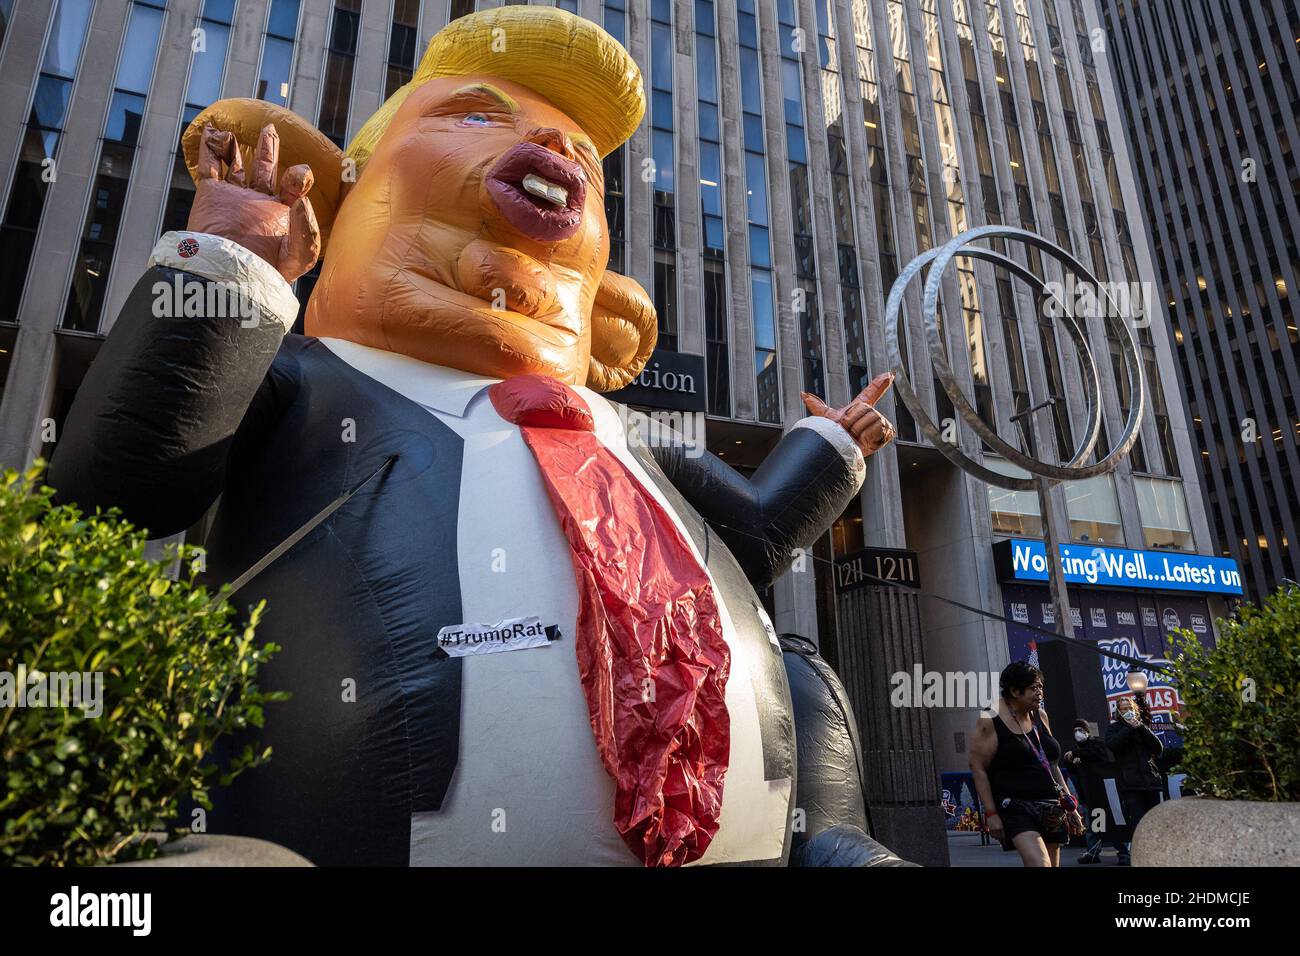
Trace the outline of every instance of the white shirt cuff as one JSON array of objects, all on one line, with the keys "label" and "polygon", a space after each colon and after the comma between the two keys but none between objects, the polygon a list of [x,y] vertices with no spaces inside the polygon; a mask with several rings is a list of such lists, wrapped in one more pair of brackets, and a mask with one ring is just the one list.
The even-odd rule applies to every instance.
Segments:
[{"label": "white shirt cuff", "polygon": [[289,283],[266,261],[234,241],[211,234],[186,231],[169,231],[159,239],[149,256],[148,267],[159,266],[188,272],[208,280],[229,285],[266,313],[281,323],[287,333],[295,322],[299,311],[299,304]]},{"label": "white shirt cuff", "polygon": [[859,488],[865,476],[865,459],[861,450],[848,432],[836,422],[822,416],[809,416],[797,421],[793,428],[805,428],[813,430],[826,440],[839,452]]}]

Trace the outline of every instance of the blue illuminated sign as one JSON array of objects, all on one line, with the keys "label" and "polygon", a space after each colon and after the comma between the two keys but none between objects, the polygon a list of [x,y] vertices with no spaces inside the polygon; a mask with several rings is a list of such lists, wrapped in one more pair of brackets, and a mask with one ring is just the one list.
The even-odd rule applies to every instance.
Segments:
[{"label": "blue illuminated sign", "polygon": [[[1059,545],[1059,550],[1067,583],[1239,595],[1243,593],[1238,565],[1232,559],[1163,551],[1142,551],[1075,543]],[[1049,578],[1045,547],[1042,541],[1013,539],[994,545],[1006,579],[1046,582]]]}]

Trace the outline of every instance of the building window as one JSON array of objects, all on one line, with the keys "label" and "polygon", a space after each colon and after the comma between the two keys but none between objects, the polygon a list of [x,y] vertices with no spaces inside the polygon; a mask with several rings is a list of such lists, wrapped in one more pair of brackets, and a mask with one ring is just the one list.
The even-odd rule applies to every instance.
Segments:
[{"label": "building window", "polygon": [[[1019,537],[1043,537],[1043,528],[1037,491],[1021,491],[1006,489],[989,484],[987,489],[993,535]],[[1029,473],[1002,458],[985,455],[983,461],[986,467],[997,473],[1019,478],[1029,477]]]},{"label": "building window", "polygon": [[[834,19],[829,4],[818,4],[817,9],[822,72],[823,108],[831,183],[832,217],[835,231],[840,303],[846,355],[849,393],[854,395],[865,386],[869,377],[869,367],[862,311],[861,285],[857,261],[855,213],[846,140],[844,101],[841,91]],[[858,27],[859,8],[865,8],[865,0],[855,0],[853,10],[858,45],[858,64],[865,112],[868,87],[874,88],[873,75],[866,72],[870,68],[870,34],[869,21]]]},{"label": "building window", "polygon": [[722,262],[706,259],[703,264],[707,385],[708,391],[708,412],[713,415],[730,416],[731,412],[729,370],[730,366],[728,344],[728,324],[730,311],[727,307],[726,296],[725,268]]},{"label": "building window", "polygon": [[625,160],[623,147],[620,146],[604,158],[602,163],[605,183],[605,209],[610,235],[610,252],[608,269],[620,273],[625,272],[625,202],[623,182]]},{"label": "building window", "polygon": [[272,0],[269,10],[255,97],[287,107],[290,96],[294,45],[300,9],[300,0]]},{"label": "building window", "polygon": [[998,274],[995,279],[999,310],[1001,314],[1010,380],[1009,384],[1014,414],[1019,414],[1028,410],[1031,406],[1021,333],[1016,308],[1015,298],[1010,279],[1004,274]]},{"label": "building window", "polygon": [[329,42],[327,46],[318,124],[318,128],[340,148],[345,148],[361,12],[361,0],[336,0],[332,13]]},{"label": "building window", "polygon": [[12,13],[16,0],[0,0],[0,47],[2,47],[10,23],[12,18]]},{"label": "building window", "polygon": [[[1127,419],[1131,409],[1131,391],[1122,352],[1126,347],[1120,340],[1113,324],[1108,322],[1106,326],[1107,330],[1107,345],[1110,356],[1112,368],[1118,391],[1118,401],[1122,415]],[[1147,472],[1148,468],[1142,440],[1139,438],[1133,445],[1130,452],[1129,463],[1132,470],[1136,472]]]},{"label": "building window", "polygon": [[389,97],[412,79],[417,55],[418,27],[420,12],[420,0],[394,0],[393,13],[390,34],[384,97]]},{"label": "building window", "polygon": [[[625,188],[626,159],[625,146],[620,145],[602,160],[605,183],[605,207],[610,239],[609,269],[619,273],[626,273],[626,260],[625,247],[626,225]],[[626,23],[625,0],[607,0],[603,6],[603,28],[622,44],[626,35]]]},{"label": "building window", "polygon": [[[995,78],[999,89],[1008,153],[1021,228],[1038,232],[1037,219],[1033,206],[1014,89],[1009,74],[1001,17],[996,0],[986,0],[987,24],[992,46]],[[1038,307],[1038,331],[1049,397],[1055,401],[1052,411],[1057,454],[1062,459],[1068,458],[1074,449],[1069,408],[1066,402],[1055,325],[1047,319],[1042,309]],[[1016,22],[1030,88],[1035,122],[1039,124],[1040,157],[1054,202],[1059,201],[1059,186],[1054,149],[1046,122],[1041,82],[1029,18],[1022,2],[1016,1]],[[1027,266],[1038,275],[1045,276],[1041,257],[1035,249],[1028,249]],[[1069,237],[1058,230],[1057,242],[1069,249]],[[1004,328],[1010,341],[1011,331],[1004,317]]]},{"label": "building window", "polygon": [[796,19],[794,0],[778,0],[778,34],[780,46],[784,116],[786,128],[788,179],[795,267],[795,287],[792,291],[792,300],[799,325],[802,359],[803,389],[819,396],[825,396],[824,363],[811,203],[800,52],[802,43]]},{"label": "building window", "polygon": [[[356,55],[359,39],[362,0],[334,0],[328,44],[326,50],[317,127],[340,149],[346,149]],[[393,19],[390,25],[389,62],[385,81],[386,85],[394,80],[393,56],[406,57],[401,62],[413,65],[414,50],[420,3],[410,0],[394,0]],[[311,269],[294,282],[294,291],[300,305],[298,318],[293,328],[293,332],[301,332],[312,292],[320,276],[323,263],[319,259]],[[399,20],[410,20],[407,27]],[[410,79],[411,70],[404,74]]]},{"label": "building window", "polygon": [[[909,32],[903,5],[899,0],[889,0],[886,10],[889,22],[888,55],[895,72],[900,126],[907,184],[909,191],[905,216],[902,221],[911,223],[917,252],[924,252],[933,245],[926,178],[910,58]],[[900,403],[897,407],[899,435],[906,440],[918,439],[915,424],[905,406]],[[897,275],[897,260],[891,255],[887,261],[882,255],[882,289],[890,288]],[[910,366],[909,352],[905,336],[900,336],[900,355],[905,365]],[[935,393],[939,408],[937,418],[942,419],[947,396],[937,387]],[[882,176],[877,188],[886,195],[890,190]],[[879,195],[875,199],[878,208],[884,199],[884,195]],[[892,249],[894,239],[892,233],[887,237]],[[882,228],[882,219],[877,218],[878,233]]]},{"label": "building window", "polygon": [[887,10],[890,28],[903,145],[909,180],[911,211],[910,219],[913,225],[917,251],[922,253],[932,247],[934,239],[929,214],[925,167],[910,57],[909,35],[906,17],[901,0],[888,0]]},{"label": "building window", "polygon": [[653,278],[653,299],[659,323],[657,348],[675,351],[677,347],[676,324],[677,305],[676,298],[676,255],[671,251],[656,249],[654,253]]},{"label": "building window", "polygon": [[747,221],[758,421],[780,424],[781,410],[775,328],[775,304],[773,286],[771,249],[768,225],[768,200],[763,122],[763,104],[760,86],[761,72],[758,45],[757,14],[755,0],[738,0],[739,55]]},{"label": "building window", "polygon": [[[870,206],[874,221],[880,292],[863,292],[854,250],[845,241],[848,231],[840,230],[839,266],[849,377],[850,393],[854,394],[867,384],[870,377],[864,327],[868,312],[879,317],[883,311],[882,295],[888,292],[898,275],[898,254],[895,239],[890,181],[886,155],[885,130],[876,71],[870,0],[853,0],[854,41],[866,147],[865,163],[871,193]],[[828,145],[831,155],[832,185],[838,217],[852,215],[847,155],[830,140],[831,128],[828,116]],[[897,403],[895,412],[900,439],[910,441],[917,439],[915,424],[903,403]],[[907,335],[899,338],[900,356],[905,367],[910,367]]]},{"label": "building window", "polygon": [[1117,546],[1124,544],[1118,501],[1112,475],[1106,474],[1083,480],[1063,483],[1072,541]]},{"label": "building window", "polygon": [[190,74],[173,161],[171,180],[160,233],[185,229],[194,198],[195,186],[186,166],[180,140],[189,124],[202,109],[219,99],[226,63],[232,22],[235,10],[235,0],[205,0],[194,40]]},{"label": "building window", "polygon": [[19,306],[67,113],[77,67],[94,5],[92,0],[58,0],[44,54],[31,109],[22,140],[19,157],[0,229],[0,321],[17,321]]},{"label": "building window", "polygon": [[842,556],[862,550],[865,546],[861,500],[860,496],[854,495],[841,515],[833,524],[831,530],[831,543],[834,556]]},{"label": "building window", "polygon": [[1141,347],[1146,380],[1151,400],[1152,413],[1155,423],[1158,442],[1157,447],[1163,460],[1163,469],[1162,474],[1175,477],[1180,475],[1175,445],[1162,387],[1154,347],[1144,343]]},{"label": "building window", "polygon": [[452,0],[451,4],[449,20],[455,20],[474,12],[475,10],[475,0]]},{"label": "building window", "polygon": [[695,60],[697,77],[699,153],[699,181],[701,212],[701,234],[708,413],[730,417],[730,361],[728,345],[728,311],[726,304],[725,242],[721,137],[718,97],[718,75],[715,9],[712,0],[697,0],[695,7]]},{"label": "building window", "polygon": [[[1037,313],[1049,398],[1053,400],[1052,415],[1055,428],[1055,438],[1058,458],[1063,461],[1069,459],[1073,453],[1074,446],[1069,409],[1065,396],[1063,373],[1055,335],[1056,323],[1048,317],[1048,311],[1040,306]],[[1043,274],[1040,268],[1038,275]],[[1036,454],[1046,453],[1041,451]]]},{"label": "building window", "polygon": [[603,7],[603,28],[621,44],[626,45],[626,0],[605,0]]},{"label": "building window", "polygon": [[135,2],[131,7],[113,92],[111,96],[92,196],[62,321],[63,328],[87,332],[98,331],[120,220],[125,207],[128,187],[164,18],[164,9],[151,3]]},{"label": "building window", "polygon": [[[935,0],[921,0],[923,31],[930,74],[930,91],[943,173],[944,193],[950,236],[966,232],[969,226],[959,155],[957,128],[949,98],[940,25]],[[995,428],[996,420],[989,377],[984,321],[973,262],[970,257],[956,257],[957,281],[960,294],[960,307],[967,340],[970,365],[978,412],[984,421]],[[964,8],[957,4],[958,15],[964,15]]]},{"label": "building window", "polygon": [[191,44],[194,52],[185,100],[187,105],[203,108],[220,98],[232,22],[235,9],[235,0],[205,0],[200,20],[196,27],[199,32]]},{"label": "building window", "polygon": [[757,384],[758,420],[779,424],[781,416],[779,384],[775,329],[775,308],[771,269],[752,269],[751,274],[751,293],[755,350],[755,372]]},{"label": "building window", "polygon": [[673,91],[674,52],[671,0],[651,0],[650,46],[651,148],[653,163],[653,240],[654,248],[653,297],[656,307],[659,328],[658,347],[670,350],[677,349],[675,186]]},{"label": "building window", "polygon": [[1181,481],[1135,475],[1134,480],[1137,494],[1145,547],[1151,549],[1165,549],[1191,551],[1195,549],[1184,491]]}]

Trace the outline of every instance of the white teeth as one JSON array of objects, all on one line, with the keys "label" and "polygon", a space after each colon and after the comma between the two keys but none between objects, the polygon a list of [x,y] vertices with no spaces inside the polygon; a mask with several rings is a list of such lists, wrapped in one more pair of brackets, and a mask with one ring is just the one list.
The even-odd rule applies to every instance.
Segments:
[{"label": "white teeth", "polygon": [[568,201],[568,190],[535,174],[527,174],[521,183],[525,191],[541,198],[545,199],[558,206],[566,206]]}]

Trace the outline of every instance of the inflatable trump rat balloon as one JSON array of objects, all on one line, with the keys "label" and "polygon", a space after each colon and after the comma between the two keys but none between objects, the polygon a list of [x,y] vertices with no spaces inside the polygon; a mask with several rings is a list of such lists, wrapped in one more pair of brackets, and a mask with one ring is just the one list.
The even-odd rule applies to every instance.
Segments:
[{"label": "inflatable trump rat balloon", "polygon": [[[899,863],[868,836],[855,727],[840,684],[808,644],[778,639],[756,595],[837,518],[861,484],[865,458],[893,438],[893,426],[871,407],[890,383],[884,375],[843,409],[806,395],[810,415],[793,426],[750,479],[669,431],[641,434],[602,393],[628,384],[649,358],[656,336],[655,308],[639,284],[609,271],[601,159],[629,138],[645,113],[642,77],[625,50],[594,24],[552,7],[508,6],[459,18],[435,36],[412,81],[387,100],[344,153],[297,115],[258,100],[221,100],[198,116],[183,138],[196,193],[188,231],[163,235],[79,392],[49,474],[62,499],[120,509],[157,537],[193,528],[206,514],[208,574],[216,584],[250,576],[233,600],[269,604],[259,634],[284,648],[260,678],[293,698],[271,709],[262,735],[274,757],[224,793],[208,820],[210,830],[269,838],[321,864],[605,864],[614,865]],[[324,256],[301,335],[287,334],[299,311],[290,284]]]}]

